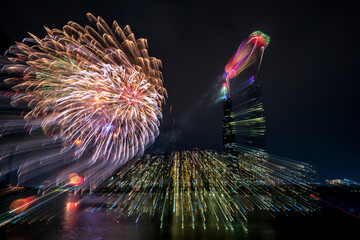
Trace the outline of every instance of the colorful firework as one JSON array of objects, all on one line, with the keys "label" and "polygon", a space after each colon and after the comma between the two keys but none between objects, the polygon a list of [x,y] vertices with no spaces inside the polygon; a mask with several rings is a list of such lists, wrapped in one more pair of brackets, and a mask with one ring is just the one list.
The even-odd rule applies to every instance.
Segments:
[{"label": "colorful firework", "polygon": [[73,174],[70,174],[68,178],[69,182],[70,185],[73,186],[77,186],[82,185],[84,181],[83,177],[82,177],[75,173],[71,173]]},{"label": "colorful firework", "polygon": [[[86,158],[80,161],[73,160],[73,165],[63,170],[56,182],[64,182],[69,174],[74,171],[84,174],[85,183],[95,186],[130,159],[141,156],[146,148],[152,143],[159,133],[159,122],[162,117],[161,110],[167,94],[163,86],[162,75],[160,71],[161,61],[148,55],[146,39],[136,39],[128,25],[122,30],[116,21],[109,27],[101,17],[96,18],[88,12],[87,17],[97,30],[89,26],[83,27],[76,23],[71,21],[60,30],[45,28],[48,35],[41,39],[31,34],[31,38],[25,38],[22,43],[17,43],[4,54],[9,60],[2,70],[2,74],[10,74],[16,77],[7,78],[4,82],[12,87],[13,92],[11,104],[17,108],[23,107],[26,103],[30,110],[25,109],[21,114],[27,122],[26,125],[30,133],[37,128],[41,127],[46,136],[52,136],[52,141],[61,140],[62,152],[72,152],[75,159]],[[29,163],[21,163],[19,171],[20,175],[25,175],[34,170],[34,159]],[[43,161],[44,164],[53,165],[54,161]],[[42,171],[39,167],[36,171]]]},{"label": "colorful firework", "polygon": [[237,51],[234,55],[229,61],[225,67],[226,79],[227,84],[229,89],[229,95],[230,93],[230,79],[234,78],[247,68],[256,63],[258,63],[255,76],[256,76],[261,64],[265,48],[267,47],[270,41],[270,37],[260,31],[255,31],[249,36],[247,40],[243,41],[240,45]]}]

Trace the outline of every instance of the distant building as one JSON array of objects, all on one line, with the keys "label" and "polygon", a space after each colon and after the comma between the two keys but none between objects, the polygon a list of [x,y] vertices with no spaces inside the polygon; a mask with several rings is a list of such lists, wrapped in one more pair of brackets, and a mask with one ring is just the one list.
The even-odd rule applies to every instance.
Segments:
[{"label": "distant building", "polygon": [[352,180],[346,179],[334,179],[332,180],[325,180],[327,184],[327,185],[334,186],[360,186],[360,183]]}]

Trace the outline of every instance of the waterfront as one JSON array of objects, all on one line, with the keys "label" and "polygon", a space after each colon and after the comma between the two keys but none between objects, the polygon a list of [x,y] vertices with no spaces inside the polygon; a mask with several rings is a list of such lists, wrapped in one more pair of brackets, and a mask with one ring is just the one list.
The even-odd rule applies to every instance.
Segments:
[{"label": "waterfront", "polygon": [[[68,193],[61,198],[47,207],[47,213],[56,212],[53,218],[45,220],[27,221],[20,224],[9,224],[0,229],[1,233],[2,239],[28,240],[33,239],[184,239],[188,240],[197,239],[266,239],[270,240],[275,239],[335,239],[341,237],[341,239],[347,239],[358,231],[357,229],[360,225],[360,220],[341,211],[324,206],[320,206],[323,210],[311,216],[286,216],[282,215],[274,217],[265,212],[248,215],[247,233],[241,226],[231,229],[225,230],[222,226],[219,230],[210,220],[205,230],[200,223],[194,228],[186,225],[183,229],[175,220],[170,218],[165,221],[165,225],[161,228],[158,220],[144,216],[135,224],[136,217],[118,218],[116,213],[106,208],[94,208],[94,203],[99,201],[99,196],[87,196],[81,197],[72,195],[72,193]],[[88,201],[81,201],[77,204],[77,203],[85,197]],[[352,196],[352,201],[356,200]]]}]

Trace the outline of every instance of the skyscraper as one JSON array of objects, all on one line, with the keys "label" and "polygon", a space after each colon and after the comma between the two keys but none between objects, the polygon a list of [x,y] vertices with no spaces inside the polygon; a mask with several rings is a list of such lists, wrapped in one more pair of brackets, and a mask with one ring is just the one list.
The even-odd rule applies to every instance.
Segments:
[{"label": "skyscraper", "polygon": [[236,95],[236,112],[233,113],[234,122],[233,125],[236,135],[237,143],[247,147],[261,149],[265,149],[265,118],[262,95],[261,92],[261,82],[253,76],[247,81],[247,85],[248,84],[242,93]]},{"label": "skyscraper", "polygon": [[233,120],[234,122],[232,115],[232,103],[231,98],[226,98],[223,105],[224,117],[222,122],[223,140],[223,149],[225,153],[233,153],[233,146],[232,146],[235,142],[235,134],[233,128]]}]

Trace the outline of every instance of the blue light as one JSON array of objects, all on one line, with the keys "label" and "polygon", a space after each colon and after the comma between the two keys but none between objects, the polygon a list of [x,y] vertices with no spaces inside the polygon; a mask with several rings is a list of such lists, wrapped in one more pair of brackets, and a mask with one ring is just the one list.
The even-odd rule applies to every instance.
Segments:
[{"label": "blue light", "polygon": [[224,72],[222,76],[224,78],[222,79],[226,79],[227,75],[227,72]]},{"label": "blue light", "polygon": [[109,132],[111,130],[112,126],[112,125],[108,123],[109,124],[106,124],[104,128],[104,132],[105,134]]},{"label": "blue light", "polygon": [[250,83],[248,84],[250,84],[254,82],[254,76],[252,76],[249,80]]}]

